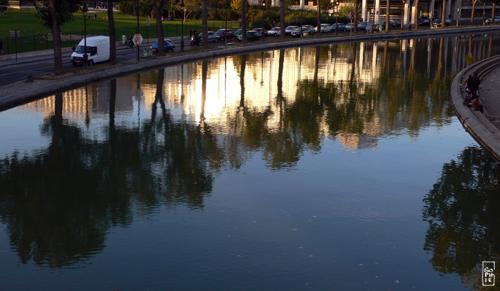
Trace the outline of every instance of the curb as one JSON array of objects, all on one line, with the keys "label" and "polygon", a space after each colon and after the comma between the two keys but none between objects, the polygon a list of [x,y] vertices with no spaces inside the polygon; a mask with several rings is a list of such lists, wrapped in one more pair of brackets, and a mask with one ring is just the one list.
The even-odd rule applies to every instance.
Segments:
[{"label": "curb", "polygon": [[289,40],[281,42],[257,44],[248,44],[242,47],[234,47],[209,51],[196,52],[178,56],[169,56],[146,60],[139,63],[120,65],[111,68],[107,67],[90,72],[71,76],[57,80],[44,81],[42,80],[31,83],[21,82],[13,83],[0,88],[0,111],[11,108],[54,93],[80,86],[90,83],[133,73],[140,71],[190,62],[232,55],[247,54],[245,53],[301,46],[307,46],[351,42],[414,38],[469,33],[483,33],[495,31],[500,31],[500,26],[489,26],[486,27],[450,28],[435,30],[396,32],[373,34],[342,36],[333,36],[322,38],[316,38],[293,40]]},{"label": "curb", "polygon": [[495,68],[500,66],[500,54],[475,63],[465,68],[457,74],[452,83],[451,88],[451,98],[457,117],[466,131],[480,144],[485,148],[498,160],[500,160],[500,129],[495,126],[487,117],[487,114],[472,110],[467,106],[463,104],[463,85],[468,76],[477,72],[480,78],[482,79]]}]

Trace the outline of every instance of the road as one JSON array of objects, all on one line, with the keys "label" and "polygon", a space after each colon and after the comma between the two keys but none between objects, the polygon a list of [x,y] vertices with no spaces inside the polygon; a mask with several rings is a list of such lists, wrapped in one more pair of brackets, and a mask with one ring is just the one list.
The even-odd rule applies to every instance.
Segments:
[{"label": "road", "polygon": [[[1,86],[27,79],[29,75],[34,77],[44,75],[53,72],[54,66],[53,56],[50,54],[47,55],[30,57],[24,57],[17,60],[19,61],[12,60],[0,61],[0,86]],[[135,60],[137,52],[136,48],[130,48],[122,46],[117,46],[117,62],[122,63],[131,60]],[[73,68],[70,59],[71,51],[65,50],[63,52],[63,64],[65,69]],[[173,39],[177,52],[180,48],[180,39]],[[188,41],[185,38],[185,49],[189,51],[190,47]]]}]

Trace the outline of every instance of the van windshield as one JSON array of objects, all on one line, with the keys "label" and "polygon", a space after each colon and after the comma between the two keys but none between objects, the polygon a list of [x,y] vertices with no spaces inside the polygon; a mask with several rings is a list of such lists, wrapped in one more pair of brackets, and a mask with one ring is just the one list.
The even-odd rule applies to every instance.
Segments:
[{"label": "van windshield", "polygon": [[[87,46],[86,49],[88,54],[92,55],[91,56],[96,54],[97,52],[97,47],[89,46]],[[77,53],[82,54],[85,52],[85,47],[80,45],[75,49],[76,54]]]}]

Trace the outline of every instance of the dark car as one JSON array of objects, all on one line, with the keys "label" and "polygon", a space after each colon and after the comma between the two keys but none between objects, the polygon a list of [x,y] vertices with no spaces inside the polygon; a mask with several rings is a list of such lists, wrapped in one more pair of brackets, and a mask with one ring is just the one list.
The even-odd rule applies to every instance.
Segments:
[{"label": "dark car", "polygon": [[218,41],[231,40],[235,37],[235,36],[232,30],[228,29],[220,29],[215,32],[215,35],[218,40]]},{"label": "dark car", "polygon": [[389,23],[390,23],[390,27],[393,28],[401,28],[401,22],[397,20],[390,20]]},{"label": "dark car", "polygon": [[[261,37],[259,32],[252,30],[248,31],[247,30],[246,36],[248,41],[254,41],[260,39],[260,37]],[[241,41],[242,41],[243,37],[242,33],[241,35],[240,33],[237,37],[238,40]]]},{"label": "dark car", "polygon": [[[175,46],[172,41],[173,40],[168,39],[164,39],[164,47],[165,51],[174,51]],[[153,53],[157,53],[159,48],[158,46],[158,42],[156,41],[155,41],[151,44],[151,48],[153,52]]]},{"label": "dark car", "polygon": [[419,17],[418,24],[419,25],[430,25],[430,19],[427,17],[421,17],[420,19]]}]

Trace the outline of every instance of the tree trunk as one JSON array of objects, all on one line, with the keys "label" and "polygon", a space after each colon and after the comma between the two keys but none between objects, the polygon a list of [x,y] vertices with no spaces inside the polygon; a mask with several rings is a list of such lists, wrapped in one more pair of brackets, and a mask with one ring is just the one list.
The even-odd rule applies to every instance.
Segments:
[{"label": "tree trunk", "polygon": [[202,38],[203,46],[208,47],[208,0],[202,0]]},{"label": "tree trunk", "polygon": [[115,65],[116,61],[116,32],[114,18],[113,6],[113,2],[112,0],[108,0],[107,2],[108,8],[107,6],[108,26],[109,33],[110,47],[110,63]]},{"label": "tree trunk", "polygon": [[318,33],[321,33],[321,13],[320,0],[316,0],[317,2],[317,20],[316,18],[317,25],[317,29]]},{"label": "tree trunk", "polygon": [[475,1],[473,0],[472,3],[471,19],[471,24],[473,24],[474,23],[475,11],[476,6],[477,2],[477,0]]},{"label": "tree trunk", "polygon": [[354,3],[354,9],[353,24],[353,28],[354,32],[357,32],[357,28],[358,6],[358,0],[355,0]]},{"label": "tree trunk", "polygon": [[59,24],[57,18],[55,3],[56,0],[48,0],[48,7],[51,18],[51,29],[53,41],[54,62],[55,74],[61,74],[63,71],[62,53],[61,48],[61,33]]},{"label": "tree trunk", "polygon": [[414,23],[414,29],[418,29],[419,7],[419,0],[415,0],[414,4],[415,6],[414,21],[413,19]]},{"label": "tree trunk", "polygon": [[157,34],[158,50],[158,55],[164,55],[165,50],[164,43],[164,33],[162,19],[162,14],[163,8],[165,3],[163,2],[166,0],[159,0],[157,5],[156,6],[156,30]]},{"label": "tree trunk", "polygon": [[247,0],[241,0],[241,15],[242,13],[241,20],[242,37],[242,41],[245,42],[247,41]]},{"label": "tree trunk", "polygon": [[386,32],[389,32],[390,28],[390,0],[387,0],[386,3],[386,26],[385,28]]},{"label": "tree trunk", "polygon": [[285,37],[285,8],[286,10],[285,4],[285,0],[280,0],[279,4],[280,6],[280,37],[283,38]]},{"label": "tree trunk", "polygon": [[[442,27],[445,27],[446,25],[446,0],[443,0],[442,5],[441,17],[441,21],[442,23],[441,22]],[[448,0],[450,1],[452,0]]]}]

